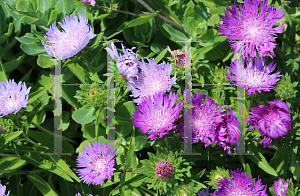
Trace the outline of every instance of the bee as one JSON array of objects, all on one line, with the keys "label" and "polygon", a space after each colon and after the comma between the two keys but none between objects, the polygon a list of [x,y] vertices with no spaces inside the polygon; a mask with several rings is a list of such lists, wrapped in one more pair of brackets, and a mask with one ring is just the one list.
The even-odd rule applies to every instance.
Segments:
[{"label": "bee", "polygon": [[186,55],[187,55],[187,59],[189,59],[188,55],[186,53],[186,52],[180,50],[176,50],[172,51],[171,50],[168,45],[167,48],[168,46],[168,51],[170,52],[174,62],[175,62],[176,65],[180,68],[184,68],[186,64],[185,61]]}]

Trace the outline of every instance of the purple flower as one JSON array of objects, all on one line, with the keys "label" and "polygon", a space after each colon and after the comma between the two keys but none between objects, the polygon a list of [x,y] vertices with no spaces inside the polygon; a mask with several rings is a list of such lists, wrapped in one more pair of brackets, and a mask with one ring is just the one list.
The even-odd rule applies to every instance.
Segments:
[{"label": "purple flower", "polygon": [[[152,100],[150,96],[147,96],[143,101],[137,108],[131,118],[134,126],[139,128],[142,133],[147,133],[151,136],[147,137],[151,139],[156,139],[156,135],[160,138],[171,130],[176,128],[176,125],[173,125],[174,121],[179,117],[180,110],[182,109],[182,103],[178,101],[175,107],[174,105],[178,96],[174,93],[170,92],[169,97],[165,96],[163,98],[163,92],[158,92],[160,93],[155,93]],[[153,102],[154,99],[154,104]]]},{"label": "purple flower", "polygon": [[96,3],[96,0],[82,0],[82,3],[88,2],[94,7]]},{"label": "purple flower", "polygon": [[145,63],[143,59],[142,62],[137,62],[139,63],[139,67],[142,71],[142,72],[138,74],[138,80],[129,82],[127,86],[132,92],[133,95],[129,95],[138,98],[132,101],[139,104],[142,102],[143,98],[149,95],[150,95],[152,98],[155,93],[161,92],[166,93],[164,92],[170,91],[173,84],[176,84],[176,70],[175,72],[175,76],[172,78],[170,77],[173,67],[169,65],[169,63],[162,62],[164,63],[158,64],[157,64],[154,59],[148,59],[147,57],[148,63]]},{"label": "purple flower", "polygon": [[234,112],[229,106],[228,108],[228,114],[225,114],[223,117],[223,122],[220,123],[216,131],[216,139],[215,143],[218,144],[218,145],[229,153],[231,153],[230,146],[231,145],[237,145],[238,143],[237,141],[240,136],[241,133],[238,127],[238,122]]},{"label": "purple flower", "polygon": [[88,25],[88,21],[87,17],[79,13],[78,12],[79,18],[78,22],[78,18],[75,14],[68,16],[62,22],[58,22],[64,31],[61,32],[57,27],[55,21],[52,25],[48,30],[45,37],[51,45],[45,44],[43,40],[41,41],[45,48],[47,52],[49,57],[56,57],[50,60],[64,60],[72,57],[85,48],[89,41],[96,36],[93,31],[90,25]]},{"label": "purple flower", "polygon": [[78,172],[80,176],[81,180],[83,180],[85,184],[102,185],[103,184],[105,179],[111,179],[111,175],[113,177],[115,168],[113,167],[114,165],[115,160],[115,155],[117,148],[114,149],[109,147],[107,143],[106,143],[102,146],[100,141],[99,141],[92,142],[93,145],[90,144],[84,147],[77,158],[77,167],[83,167],[83,169],[78,169]]},{"label": "purple flower", "polygon": [[[254,59],[249,60],[245,61],[247,66],[245,69],[244,66],[241,60],[235,60],[233,65],[232,61],[231,63],[231,67],[228,67],[231,72],[237,76],[232,76],[225,72],[225,74],[229,80],[237,81],[237,83],[234,83],[238,86],[243,87],[244,83],[244,87],[249,95],[252,93],[255,95],[256,91],[261,92],[261,90],[266,91],[270,91],[270,89],[274,89],[274,86],[279,79],[280,75],[279,76],[279,71],[273,74],[269,74],[274,71],[276,67],[276,64],[272,62],[269,63],[269,65],[265,66],[265,59],[262,60],[256,57],[254,63]],[[242,81],[238,81],[239,80],[244,80]],[[241,77],[241,79],[239,78],[237,77]]]},{"label": "purple flower", "polygon": [[[230,45],[233,49],[234,54],[238,51],[240,46],[244,47],[243,48],[243,57],[249,57],[247,56],[253,57],[257,56],[255,49],[259,52],[261,56],[268,56],[273,57],[274,53],[273,50],[277,45],[273,43],[276,37],[275,33],[282,33],[284,30],[283,22],[279,27],[273,28],[274,25],[285,15],[284,10],[280,10],[280,5],[277,9],[273,9],[273,6],[267,6],[268,1],[262,0],[245,0],[243,5],[239,4],[238,8],[235,1],[231,10],[228,6],[224,12],[225,16],[219,20],[223,21],[223,24],[216,25],[220,28],[220,36],[228,36]],[[239,6],[240,12],[238,9]],[[272,54],[271,56],[269,52]]]},{"label": "purple flower", "polygon": [[218,188],[213,194],[210,195],[217,196],[267,196],[266,191],[267,186],[266,185],[262,185],[261,181],[258,177],[258,182],[254,183],[255,178],[249,177],[246,173],[242,173],[242,169],[238,169],[235,171],[230,171],[231,174],[233,178],[233,180],[227,179],[229,178],[224,178],[224,180],[220,180],[217,184]]},{"label": "purple flower", "polygon": [[199,191],[197,196],[209,196],[209,188],[208,186],[206,191],[202,189],[203,190]]},{"label": "purple flower", "polygon": [[156,166],[156,170],[155,171],[157,176],[164,179],[170,178],[171,176],[174,172],[173,165],[170,163],[166,161],[161,161],[163,162],[159,162]]},{"label": "purple flower", "polygon": [[27,88],[25,82],[22,83],[21,81],[17,84],[15,81],[10,79],[8,82],[6,79],[6,82],[0,81],[0,118],[4,116],[12,113],[16,114],[22,107],[26,107],[28,103],[27,101],[29,96],[28,95],[30,91],[31,87]]},{"label": "purple flower", "polygon": [[271,143],[272,139],[276,139],[285,135],[289,133],[288,132],[291,128],[291,118],[289,109],[288,105],[284,102],[280,100],[275,99],[272,103],[272,101],[267,102],[271,105],[271,107],[263,105],[258,105],[258,106],[255,111],[251,108],[249,114],[250,112],[249,119],[247,122],[254,126],[249,127],[249,130],[254,128],[256,126],[261,135],[265,135],[268,137],[264,139],[259,142],[264,144],[264,148],[268,146]]},{"label": "purple flower", "polygon": [[279,196],[283,196],[287,193],[287,189],[289,185],[289,182],[287,181],[286,180],[284,186],[282,180],[279,176],[278,181],[275,181],[274,186],[273,184],[273,189],[276,195]]},{"label": "purple flower", "polygon": [[116,66],[118,70],[119,74],[128,79],[128,80],[133,78],[137,76],[138,72],[138,54],[133,52],[134,47],[131,49],[125,49],[125,47],[121,43],[124,54],[125,55],[118,54],[116,46],[115,47],[112,41],[111,45],[113,50],[110,50],[112,49],[106,47],[105,49],[113,59],[117,60]]},{"label": "purple flower", "polygon": [[[223,120],[222,115],[223,109],[222,109],[224,106],[218,109],[217,110],[218,104],[214,102],[214,100],[209,97],[208,98],[208,93],[206,93],[206,97],[205,104],[202,100],[202,93],[200,92],[195,95],[195,96],[192,100],[192,105],[194,106],[192,109],[192,135],[193,139],[192,143],[196,143],[200,141],[204,143],[205,143],[205,147],[215,142],[215,132],[218,126]],[[180,132],[182,136],[183,139],[184,137],[184,121],[183,119],[178,127],[176,133]]]},{"label": "purple flower", "polygon": [[9,190],[7,194],[5,194],[6,190],[6,186],[1,184],[1,179],[0,182],[0,196],[9,196],[10,192]]}]

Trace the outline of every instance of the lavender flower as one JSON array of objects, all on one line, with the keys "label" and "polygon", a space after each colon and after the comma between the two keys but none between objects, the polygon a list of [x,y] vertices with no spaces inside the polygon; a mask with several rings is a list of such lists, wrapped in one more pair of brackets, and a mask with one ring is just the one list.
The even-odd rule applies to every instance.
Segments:
[{"label": "lavender flower", "polygon": [[237,145],[238,143],[237,141],[240,136],[241,133],[238,127],[238,122],[234,112],[229,106],[228,109],[228,114],[225,114],[223,117],[223,122],[219,124],[219,125],[216,131],[216,139],[215,143],[218,144],[218,145],[229,153],[231,153],[230,146],[231,145]]},{"label": "lavender flower", "polygon": [[171,176],[174,172],[173,165],[170,163],[166,161],[162,161],[160,162],[156,165],[156,169],[155,171],[157,176],[160,178],[166,179],[171,177]]},{"label": "lavender flower", "polygon": [[58,22],[64,31],[62,32],[58,29],[55,21],[52,25],[48,30],[45,37],[49,43],[53,45],[46,45],[42,39],[42,43],[47,51],[49,57],[56,57],[50,60],[64,60],[72,57],[85,48],[89,41],[96,36],[93,31],[90,25],[88,25],[88,21],[87,17],[79,13],[78,12],[79,18],[78,22],[78,18],[75,14],[68,16],[62,22]]},{"label": "lavender flower", "polygon": [[265,135],[268,137],[264,139],[259,142],[264,144],[264,148],[268,146],[272,141],[272,139],[276,139],[285,135],[289,133],[288,132],[291,128],[291,118],[289,109],[288,105],[284,102],[280,100],[275,99],[274,101],[270,101],[268,102],[271,106],[271,107],[263,105],[258,105],[258,106],[255,111],[251,108],[249,114],[250,112],[249,119],[247,122],[254,126],[249,127],[249,130],[254,128],[256,126],[261,135]]},{"label": "lavender flower", "polygon": [[16,114],[22,107],[26,107],[28,103],[27,101],[28,99],[28,95],[30,91],[31,87],[27,88],[25,82],[22,83],[21,80],[18,84],[13,80],[6,81],[7,82],[0,81],[0,118],[11,113],[12,113]]},{"label": "lavender flower", "polygon": [[143,101],[137,108],[131,118],[134,126],[139,128],[141,132],[151,134],[148,138],[152,139],[156,139],[156,135],[160,138],[171,130],[176,128],[176,125],[173,125],[174,121],[179,117],[180,110],[182,109],[182,103],[178,101],[175,107],[174,107],[177,97],[176,93],[170,93],[169,97],[165,96],[163,98],[163,92],[158,92],[160,93],[155,93],[153,97],[154,103],[149,95]]},{"label": "lavender flower", "polygon": [[[225,16],[220,20],[225,23],[217,25],[220,29],[220,36],[228,36],[230,45],[233,49],[234,55],[239,49],[239,45],[242,45],[243,49],[243,57],[249,57],[247,56],[253,57],[257,56],[255,49],[263,56],[268,56],[273,57],[274,53],[273,50],[277,45],[273,43],[276,37],[274,33],[282,33],[284,30],[283,22],[279,27],[273,28],[274,25],[285,15],[284,10],[280,10],[280,5],[277,9],[273,9],[273,6],[267,6],[268,1],[264,0],[245,0],[243,5],[239,4],[240,11],[239,11],[235,1],[231,10],[228,6],[224,12]],[[241,40],[241,43],[237,42]],[[271,56],[269,52],[272,54]]]},{"label": "lavender flower", "polygon": [[249,177],[246,173],[242,173],[242,169],[238,169],[235,171],[230,171],[231,174],[233,178],[233,180],[227,179],[229,178],[224,178],[224,180],[220,180],[217,185],[218,189],[212,194],[210,195],[215,196],[251,196],[267,196],[266,191],[267,186],[266,185],[262,185],[261,181],[258,177],[258,182],[254,183],[255,178]]},{"label": "lavender flower", "polygon": [[9,190],[7,194],[5,194],[6,190],[6,186],[1,184],[1,180],[0,183],[0,196],[9,196],[10,192]]},{"label": "lavender flower", "polygon": [[198,192],[197,196],[209,196],[209,188],[208,186],[206,191],[202,189],[202,190]]},{"label": "lavender flower", "polygon": [[284,186],[282,180],[279,176],[278,181],[275,181],[274,186],[273,184],[273,189],[276,195],[277,196],[283,196],[287,193],[287,189],[289,185],[289,182],[287,181],[286,180]]},{"label": "lavender flower", "polygon": [[143,59],[142,62],[139,62],[139,67],[142,71],[142,72],[138,74],[138,80],[129,82],[127,86],[130,90],[131,90],[133,95],[129,95],[138,98],[132,101],[139,104],[142,102],[143,98],[148,96],[149,94],[152,98],[155,93],[161,92],[166,93],[164,92],[170,91],[173,84],[176,84],[176,70],[175,72],[175,76],[171,78],[170,75],[172,71],[173,68],[169,64],[164,62],[160,64],[156,64],[155,60],[153,59],[148,59],[147,57],[148,63],[145,63]]},{"label": "lavender flower", "polygon": [[114,165],[115,160],[115,155],[117,148],[114,149],[109,147],[107,143],[106,143],[102,146],[100,141],[98,141],[92,142],[93,145],[90,144],[84,147],[77,158],[77,167],[83,167],[83,169],[78,169],[78,172],[80,176],[81,180],[83,180],[85,184],[102,185],[103,184],[105,179],[111,179],[111,176],[113,176],[113,171],[115,170]]},{"label": "lavender flower", "polygon": [[[192,143],[196,143],[200,141],[204,143],[205,143],[205,147],[215,142],[215,132],[218,126],[223,120],[222,116],[223,116],[222,112],[224,111],[223,106],[217,110],[218,104],[214,102],[214,100],[209,97],[208,98],[208,93],[206,93],[206,97],[205,104],[202,100],[202,93],[200,92],[195,95],[195,96],[192,100],[192,105],[194,106],[192,109],[192,133],[193,139]],[[180,132],[182,136],[183,139],[184,137],[184,121],[181,121],[180,125],[179,125],[176,133]]]},{"label": "lavender flower", "polygon": [[121,43],[124,54],[125,55],[118,54],[116,46],[115,47],[112,41],[111,45],[113,50],[110,50],[112,49],[106,47],[105,49],[113,59],[117,60],[116,66],[118,70],[119,74],[128,79],[128,80],[133,78],[137,76],[138,72],[138,54],[133,52],[134,47],[131,49],[125,49],[125,47]]},{"label": "lavender flower", "polygon": [[82,3],[88,2],[94,7],[96,3],[96,0],[82,0]]},{"label": "lavender flower", "polygon": [[[241,60],[235,60],[233,65],[232,61],[231,63],[231,67],[228,67],[231,72],[237,76],[232,76],[225,72],[225,74],[229,80],[237,81],[236,85],[242,87],[244,83],[244,87],[249,95],[252,93],[255,95],[257,90],[260,94],[261,90],[266,91],[270,91],[270,89],[274,89],[274,86],[279,79],[280,75],[279,76],[279,71],[273,74],[269,74],[274,71],[276,67],[276,63],[270,62],[266,67],[265,64],[265,59],[262,60],[256,57],[254,63],[254,59],[253,59],[246,61],[246,63],[247,67],[245,69]],[[238,81],[237,75],[238,76],[245,80],[242,81]]]}]

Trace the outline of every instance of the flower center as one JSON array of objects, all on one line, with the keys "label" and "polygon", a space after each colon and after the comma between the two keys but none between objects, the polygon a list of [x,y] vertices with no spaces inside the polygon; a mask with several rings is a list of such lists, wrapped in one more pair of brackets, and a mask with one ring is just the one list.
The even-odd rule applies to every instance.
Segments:
[{"label": "flower center", "polygon": [[96,157],[93,163],[91,163],[92,165],[92,171],[98,175],[100,175],[107,172],[108,165],[108,161],[105,157],[104,159],[101,155],[97,157]]}]

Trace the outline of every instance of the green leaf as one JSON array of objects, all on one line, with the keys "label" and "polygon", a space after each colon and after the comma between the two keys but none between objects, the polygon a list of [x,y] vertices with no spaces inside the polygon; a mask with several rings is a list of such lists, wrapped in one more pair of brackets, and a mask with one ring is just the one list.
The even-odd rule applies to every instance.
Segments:
[{"label": "green leaf", "polygon": [[40,19],[28,16],[24,15],[26,16],[23,16],[20,20],[21,23],[26,24],[30,24],[30,25],[35,23],[35,22],[39,20]]},{"label": "green leaf", "polygon": [[15,131],[17,132],[13,132],[8,134],[3,137],[0,137],[0,149],[5,145],[9,143],[11,141],[19,136],[23,131]]},{"label": "green leaf", "polygon": [[185,33],[181,32],[183,31],[178,30],[172,26],[173,25],[167,23],[163,23],[162,27],[168,32],[171,37],[170,38],[171,40],[175,42],[178,41],[187,41],[189,40]]},{"label": "green leaf", "polygon": [[128,169],[133,168],[131,169],[136,169],[137,167],[138,162],[137,161],[137,157],[134,152],[135,146],[133,145],[131,145],[126,155],[125,164],[126,168]]},{"label": "green leaf", "polygon": [[11,34],[13,30],[13,23],[10,23],[8,28],[8,32],[1,36],[0,37],[0,44],[1,44],[7,40]]},{"label": "green leaf", "polygon": [[42,88],[34,92],[29,94],[28,104],[31,104],[32,103],[44,94],[47,90],[46,88]]},{"label": "green leaf", "polygon": [[38,56],[37,63],[40,67],[45,68],[51,68],[55,66],[55,61],[49,60],[54,58],[46,56],[45,56],[41,54],[39,55]]},{"label": "green leaf", "polygon": [[248,146],[248,150],[249,149],[251,153],[254,153],[254,155],[251,155],[247,156],[251,161],[263,170],[268,173],[272,175],[277,177],[278,175],[274,169],[270,166],[264,156],[259,152],[257,148],[254,144],[250,143]]},{"label": "green leaf", "polygon": [[166,47],[155,59],[156,63],[158,64],[161,59],[163,59],[163,58],[166,54],[168,51],[168,50]]},{"label": "green leaf", "polygon": [[137,136],[135,139],[135,147],[134,151],[139,151],[143,149],[146,144],[148,140],[146,139],[142,136]]},{"label": "green leaf", "polygon": [[73,112],[72,116],[73,120],[74,120],[79,123],[83,124],[87,124],[95,120],[96,119],[95,112],[95,108],[87,108],[85,109],[78,109]]},{"label": "green leaf", "polygon": [[30,55],[32,55],[45,54],[46,52],[46,50],[45,50],[43,45],[40,43],[34,43],[36,44],[27,45],[21,44],[21,49],[26,53]]},{"label": "green leaf", "polygon": [[[248,163],[247,163],[245,167],[245,171],[247,174],[249,178],[252,177],[251,169]],[[250,154],[250,156],[251,156],[251,155]]]},{"label": "green leaf", "polygon": [[94,17],[94,20],[100,20],[105,18],[110,15],[108,14],[103,14],[99,16],[98,15],[95,19]]},{"label": "green leaf", "polygon": [[25,54],[23,55],[18,57],[18,58],[3,64],[3,66],[6,72],[11,72],[17,68],[19,67],[19,66],[23,61],[26,55]]},{"label": "green leaf", "polygon": [[56,9],[54,10],[52,10],[50,16],[47,26],[48,26],[54,22],[56,21],[58,13],[58,10]]},{"label": "green leaf", "polygon": [[276,171],[279,175],[283,174],[286,169],[288,169],[288,164],[289,159],[288,152],[288,145],[285,145],[279,149],[274,155],[270,162],[270,164]]},{"label": "green leaf", "polygon": [[18,0],[16,6],[16,10],[20,12],[28,12],[28,10],[29,2],[26,0]]},{"label": "green leaf", "polygon": [[33,183],[44,196],[58,196],[58,195],[50,186],[47,182],[37,175],[32,174],[28,174],[27,176],[29,180]]},{"label": "green leaf", "polygon": [[83,66],[78,65],[80,64],[68,63],[67,65],[68,67],[72,72],[80,81],[80,82],[84,84],[85,83],[87,83],[86,79],[87,77],[86,73],[82,67]]},{"label": "green leaf", "polygon": [[65,171],[58,167],[57,167],[56,163],[51,162],[45,158],[46,155],[42,156],[35,153],[33,153],[31,154],[22,156],[23,159],[32,164],[42,169],[46,170],[55,174],[59,176],[68,181],[73,182],[73,181]]},{"label": "green leaf", "polygon": [[117,31],[121,31],[127,28],[128,28],[140,25],[145,23],[149,21],[149,20],[157,15],[156,11],[155,13],[154,13],[150,15],[140,16],[139,18],[132,20],[128,22],[125,22],[121,25],[119,27],[117,30]]}]

